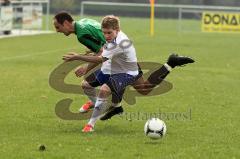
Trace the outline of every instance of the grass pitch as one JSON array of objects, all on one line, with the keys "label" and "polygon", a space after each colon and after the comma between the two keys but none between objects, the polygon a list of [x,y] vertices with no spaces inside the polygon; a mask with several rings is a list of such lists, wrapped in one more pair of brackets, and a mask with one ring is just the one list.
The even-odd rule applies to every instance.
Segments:
[{"label": "grass pitch", "polygon": [[[69,51],[85,52],[85,48],[78,43],[75,36],[64,37],[64,35],[56,34],[0,39],[0,70],[1,74],[0,87],[1,100],[0,123],[1,128],[0,135],[0,158],[34,159],[41,158],[57,159],[84,158],[94,159],[123,158],[152,159],[162,158],[166,159],[179,158],[240,158],[239,146],[240,122],[239,91],[240,67],[239,61],[240,55],[239,34],[223,34],[194,32],[190,33],[178,33],[176,29],[177,21],[171,20],[156,20],[155,37],[149,37],[149,21],[145,19],[137,19],[121,18],[122,30],[127,33],[133,41],[137,51],[139,61],[147,61],[164,63],[170,53],[174,52],[194,57],[197,63],[181,68],[174,69],[167,79],[174,87],[170,92],[157,96],[137,98],[137,103],[133,106],[123,103],[126,114],[120,117],[115,117],[111,120],[106,122],[98,122],[95,128],[95,132],[91,134],[83,134],[81,130],[87,120],[72,120],[68,121],[58,118],[55,113],[55,104],[63,98],[73,98],[71,112],[77,112],[79,108],[88,98],[78,94],[67,94],[56,91],[50,87],[48,81],[50,73],[62,62],[61,57]],[[142,131],[147,118],[148,113],[160,112],[165,115],[164,120],[167,126],[167,136],[162,140],[154,141],[146,137]],[[75,85],[80,84],[81,79],[76,78],[72,72],[67,80]],[[39,145],[45,145],[46,151],[39,151]],[[176,114],[183,115],[176,118]]]}]

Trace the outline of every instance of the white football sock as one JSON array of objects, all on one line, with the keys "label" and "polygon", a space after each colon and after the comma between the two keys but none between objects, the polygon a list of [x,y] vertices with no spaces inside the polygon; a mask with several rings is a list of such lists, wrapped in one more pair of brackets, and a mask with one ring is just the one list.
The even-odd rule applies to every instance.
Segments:
[{"label": "white football sock", "polygon": [[121,103],[112,103],[112,106],[115,107],[120,107],[121,105]]},{"label": "white football sock", "polygon": [[166,62],[164,65],[166,69],[170,72],[172,69],[171,65],[170,67]]},{"label": "white football sock", "polygon": [[100,118],[101,115],[104,111],[106,107],[107,101],[107,99],[105,98],[97,98],[93,112],[91,117],[88,123],[89,124],[93,126],[94,128],[94,126],[99,118]]}]

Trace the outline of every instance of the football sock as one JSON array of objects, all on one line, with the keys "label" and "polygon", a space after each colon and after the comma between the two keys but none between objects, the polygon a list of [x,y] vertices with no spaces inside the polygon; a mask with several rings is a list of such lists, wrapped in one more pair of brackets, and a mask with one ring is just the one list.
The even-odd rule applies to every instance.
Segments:
[{"label": "football sock", "polygon": [[172,67],[166,63],[162,66],[166,66],[164,67],[170,72],[172,69]]},{"label": "football sock", "polygon": [[96,89],[94,88],[87,88],[83,90],[85,91],[84,92],[88,97],[95,105],[96,102],[96,98],[97,100],[96,95]]},{"label": "football sock", "polygon": [[166,76],[170,73],[171,69],[171,65],[170,67],[166,62],[161,68],[155,71],[149,76],[148,80],[151,84],[156,85],[160,84]]},{"label": "football sock", "polygon": [[95,124],[100,117],[100,116],[104,110],[106,106],[107,102],[107,99],[103,98],[97,98],[94,109],[93,108],[93,112],[91,117],[88,123],[89,124],[93,126],[93,128]]},{"label": "football sock", "polygon": [[112,103],[112,107],[120,107],[121,105],[121,103]]}]

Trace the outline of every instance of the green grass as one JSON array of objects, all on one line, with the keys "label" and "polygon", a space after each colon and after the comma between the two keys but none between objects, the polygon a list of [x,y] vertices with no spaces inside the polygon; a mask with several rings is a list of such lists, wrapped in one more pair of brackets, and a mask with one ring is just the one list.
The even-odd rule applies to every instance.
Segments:
[{"label": "green grass", "polygon": [[[62,62],[61,57],[69,51],[83,52],[85,48],[79,44],[74,36],[66,37],[60,34],[56,34],[0,39],[0,70],[1,74],[0,87],[1,98],[0,103],[1,110],[0,115],[0,158],[34,159],[41,158],[57,159],[84,158],[94,159],[99,158],[107,159],[113,158],[162,159],[183,158],[229,158],[234,159],[240,158],[239,145],[240,124],[239,91],[240,68],[239,59],[240,42],[238,34],[223,34],[192,32],[194,33],[177,33],[176,28],[177,21],[171,20],[156,20],[155,37],[149,37],[149,22],[145,19],[136,19],[122,18],[121,27],[133,41],[137,51],[139,61],[148,61],[164,63],[170,52],[178,52],[195,58],[196,63],[182,68],[175,68],[166,79],[175,86],[170,92],[158,96],[146,97],[138,97],[135,106],[130,106],[123,102],[125,111],[135,113],[139,112],[144,113],[159,112],[173,112],[188,113],[191,108],[191,119],[181,120],[165,120],[168,129],[166,137],[162,140],[154,141],[144,136],[143,129],[146,120],[127,120],[123,117],[116,117],[106,122],[98,122],[95,128],[95,132],[91,134],[83,134],[81,130],[86,121],[68,121],[58,118],[55,113],[55,104],[62,99],[69,97],[74,100],[71,110],[77,112],[79,107],[86,101],[87,97],[76,94],[66,94],[58,92],[50,87],[48,81],[50,73]],[[75,84],[79,84],[81,80],[74,77],[73,73],[67,77]],[[43,152],[38,151],[38,145],[45,144],[47,149]]]}]

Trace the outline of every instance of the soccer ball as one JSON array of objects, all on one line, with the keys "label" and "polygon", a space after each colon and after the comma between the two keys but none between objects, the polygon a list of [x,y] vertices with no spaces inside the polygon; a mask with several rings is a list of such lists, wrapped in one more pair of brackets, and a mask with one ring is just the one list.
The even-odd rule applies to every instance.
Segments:
[{"label": "soccer ball", "polygon": [[152,139],[158,139],[163,137],[166,133],[166,131],[167,129],[165,124],[164,121],[161,120],[157,118],[152,118],[148,120],[145,124],[144,129],[145,135],[151,138]]}]

